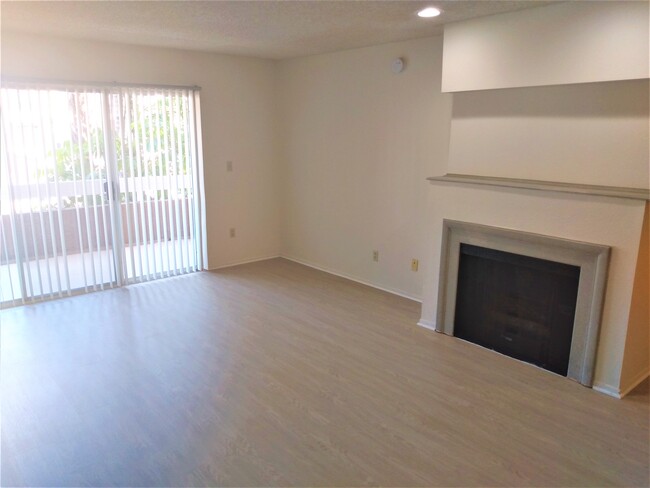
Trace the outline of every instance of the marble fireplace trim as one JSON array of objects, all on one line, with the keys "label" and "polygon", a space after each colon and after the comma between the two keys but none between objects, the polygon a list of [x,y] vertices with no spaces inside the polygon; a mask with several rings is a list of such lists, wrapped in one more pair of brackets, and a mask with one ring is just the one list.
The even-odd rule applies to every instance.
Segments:
[{"label": "marble fireplace trim", "polygon": [[574,265],[580,267],[580,274],[573,332],[567,377],[575,380],[586,386],[592,386],[600,325],[605,293],[610,250],[609,246],[595,244],[471,223],[444,219],[443,227],[436,327],[437,332],[453,335],[459,259],[460,255],[460,244],[464,243],[532,257]]}]

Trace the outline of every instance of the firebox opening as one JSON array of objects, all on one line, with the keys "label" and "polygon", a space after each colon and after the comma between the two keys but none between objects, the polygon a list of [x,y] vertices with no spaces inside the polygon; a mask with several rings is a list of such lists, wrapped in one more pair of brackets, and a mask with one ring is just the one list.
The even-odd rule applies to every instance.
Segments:
[{"label": "firebox opening", "polygon": [[531,363],[564,376],[567,375],[576,307],[580,267],[461,243],[454,327],[454,335],[458,337],[517,359]]}]

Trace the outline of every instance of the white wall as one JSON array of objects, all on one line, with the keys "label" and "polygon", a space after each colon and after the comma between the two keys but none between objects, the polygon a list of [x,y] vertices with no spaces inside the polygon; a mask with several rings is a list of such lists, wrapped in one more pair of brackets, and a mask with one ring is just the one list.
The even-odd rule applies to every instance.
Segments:
[{"label": "white wall", "polygon": [[455,93],[451,128],[450,151],[448,172],[455,173],[614,186],[648,188],[649,180],[648,110],[650,85],[647,80],[624,81]]},{"label": "white wall", "polygon": [[[426,199],[430,189],[424,178],[443,172],[446,164],[451,97],[440,93],[442,38],[435,37],[284,61],[280,63],[280,86],[283,111],[284,216],[283,239],[283,255],[415,298],[421,298],[423,271],[411,272],[410,267],[411,258],[423,259],[429,253],[431,224],[426,213]],[[391,60],[402,56],[406,61],[406,69],[398,75],[391,72]],[[372,262],[372,250],[379,250],[379,263]]]},{"label": "white wall", "polygon": [[[203,152],[204,156],[209,267],[213,268],[255,258],[278,255],[280,250],[280,216],[278,162],[277,106],[274,61],[178,50],[29,36],[2,32],[1,65],[3,76],[86,81],[111,81],[141,83],[201,85]],[[226,160],[233,160],[234,172],[226,173]],[[229,238],[230,227],[236,227],[236,238]]]},{"label": "white wall", "polygon": [[562,2],[540,7],[453,23],[445,26],[445,34],[442,91],[449,92],[533,86],[567,84],[649,78],[649,4],[643,1],[589,1]]}]

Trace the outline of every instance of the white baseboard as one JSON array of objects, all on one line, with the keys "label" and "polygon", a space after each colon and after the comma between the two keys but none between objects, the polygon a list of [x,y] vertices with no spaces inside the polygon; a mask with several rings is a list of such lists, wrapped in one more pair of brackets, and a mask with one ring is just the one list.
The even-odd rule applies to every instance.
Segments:
[{"label": "white baseboard", "polygon": [[278,254],[268,256],[249,259],[218,266],[213,268],[209,268],[208,271],[211,271],[223,269],[240,265],[272,259],[282,257]]},{"label": "white baseboard", "polygon": [[423,319],[420,319],[417,324],[419,326],[433,331],[437,331],[436,327],[434,322]]},{"label": "white baseboard", "polygon": [[626,387],[621,389],[620,396],[623,397],[629,393],[650,376],[650,370],[646,370],[638,374],[632,382]]},{"label": "white baseboard", "polygon": [[368,286],[408,299],[420,303],[422,302],[422,300],[400,291],[376,285],[376,284],[360,279],[351,275],[334,270],[308,262],[301,259],[296,258],[283,254],[280,257],[318,270],[356,282]]},{"label": "white baseboard", "polygon": [[603,383],[594,383],[591,388],[596,391],[621,400],[622,397],[619,389]]},{"label": "white baseboard", "polygon": [[595,384],[591,387],[598,392],[606,394],[615,398],[620,399],[624,397],[640,384],[642,382],[650,376],[650,371],[644,371],[637,376],[628,386],[622,389],[610,386],[606,384],[600,383],[593,383]]}]

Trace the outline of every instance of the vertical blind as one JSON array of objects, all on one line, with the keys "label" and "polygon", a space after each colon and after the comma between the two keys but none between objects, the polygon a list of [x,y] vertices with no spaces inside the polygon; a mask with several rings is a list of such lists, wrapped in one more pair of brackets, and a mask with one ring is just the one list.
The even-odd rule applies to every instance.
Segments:
[{"label": "vertical blind", "polygon": [[0,303],[12,305],[192,272],[203,268],[205,245],[199,91],[195,89],[136,87],[57,86],[4,84],[0,91],[1,147]]}]

